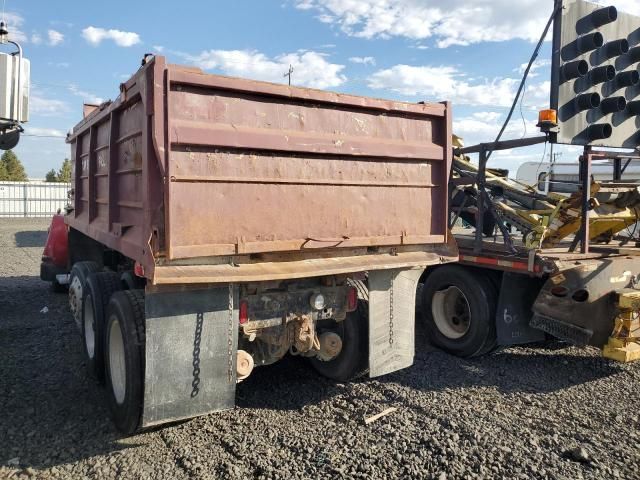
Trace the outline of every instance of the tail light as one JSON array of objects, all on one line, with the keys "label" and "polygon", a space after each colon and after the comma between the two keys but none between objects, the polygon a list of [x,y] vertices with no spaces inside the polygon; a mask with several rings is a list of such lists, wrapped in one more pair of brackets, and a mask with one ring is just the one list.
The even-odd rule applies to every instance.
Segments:
[{"label": "tail light", "polygon": [[357,303],[358,299],[357,290],[355,287],[350,287],[348,288],[347,299],[347,311],[352,312],[350,311],[355,311],[357,308]]},{"label": "tail light", "polygon": [[136,262],[135,261],[134,268],[134,274],[139,277],[144,277],[145,275],[144,268],[140,263]]},{"label": "tail light", "polygon": [[244,300],[240,302],[239,309],[239,324],[243,324],[247,323],[248,319],[248,305],[247,301]]}]

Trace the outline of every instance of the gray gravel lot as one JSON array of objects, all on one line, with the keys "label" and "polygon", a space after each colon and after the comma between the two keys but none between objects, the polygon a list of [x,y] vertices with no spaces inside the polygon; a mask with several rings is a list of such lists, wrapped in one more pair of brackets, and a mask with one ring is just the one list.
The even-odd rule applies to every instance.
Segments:
[{"label": "gray gravel lot", "polygon": [[[67,308],[65,295],[53,294],[37,275],[48,221],[0,218],[0,478],[437,478],[558,478],[640,478],[640,364],[622,365],[599,358],[598,351],[555,344],[546,347],[509,349],[481,359],[463,360],[426,348],[421,337],[414,367],[380,379],[360,381],[352,384],[335,384],[317,376],[301,359],[290,359],[256,371],[238,387],[236,409],[122,439],[112,427],[100,388],[85,374],[80,339]],[[367,426],[362,420],[393,405],[399,410]]]}]

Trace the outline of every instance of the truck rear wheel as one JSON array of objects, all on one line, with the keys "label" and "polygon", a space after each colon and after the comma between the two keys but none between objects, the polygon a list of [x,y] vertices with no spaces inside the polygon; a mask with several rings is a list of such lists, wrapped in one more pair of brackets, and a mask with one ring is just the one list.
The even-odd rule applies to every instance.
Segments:
[{"label": "truck rear wheel", "polygon": [[496,341],[496,331],[495,318],[498,294],[490,279],[480,271],[474,271],[460,266],[452,265],[437,269],[427,277],[422,290],[422,315],[430,339],[435,345],[452,354],[463,357],[479,356],[494,348]]},{"label": "truck rear wheel", "polygon": [[341,382],[346,382],[362,376],[368,370],[368,327],[366,302],[359,301],[357,310],[348,314],[344,321],[337,322],[332,320],[319,322],[318,331],[319,335],[327,332],[336,333],[342,341],[342,347],[339,354],[331,360],[323,361],[316,357],[311,358],[311,364],[317,372],[326,377]]},{"label": "truck rear wheel", "polygon": [[74,264],[70,272],[69,287],[68,293],[70,310],[79,329],[81,329],[81,317],[83,293],[87,278],[89,274],[100,270],[97,264],[91,261],[81,261]]},{"label": "truck rear wheel", "polygon": [[87,278],[83,293],[81,320],[83,343],[89,373],[102,383],[104,379],[104,337],[105,315],[108,303],[113,293],[121,289],[120,277],[116,272],[93,272]]},{"label": "truck rear wheel", "polygon": [[144,385],[144,356],[145,332],[144,327],[145,321],[144,294],[143,290],[127,290],[116,292],[110,299],[107,309],[107,322],[105,332],[105,357],[107,396],[113,420],[118,430],[126,434],[132,434],[139,428],[142,414]]}]

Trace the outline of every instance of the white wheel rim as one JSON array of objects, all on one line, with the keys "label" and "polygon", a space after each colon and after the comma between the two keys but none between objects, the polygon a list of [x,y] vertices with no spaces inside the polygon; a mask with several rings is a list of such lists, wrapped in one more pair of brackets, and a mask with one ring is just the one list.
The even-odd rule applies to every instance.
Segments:
[{"label": "white wheel rim", "polygon": [[111,385],[115,399],[118,404],[123,404],[126,391],[126,369],[124,345],[122,331],[118,320],[114,318],[110,324],[109,333],[109,366]]},{"label": "white wheel rim", "polygon": [[94,318],[92,297],[88,295],[83,304],[83,311],[84,333],[85,342],[88,358],[93,359],[95,355],[95,341]]},{"label": "white wheel rim", "polygon": [[454,285],[434,293],[432,301],[432,314],[437,328],[443,335],[450,339],[458,339],[464,336],[469,330],[471,319],[471,314],[468,300],[462,291]]},{"label": "white wheel rim", "polygon": [[69,302],[71,311],[79,326],[80,312],[80,304],[82,297],[82,283],[79,277],[75,276],[72,281],[69,287]]}]

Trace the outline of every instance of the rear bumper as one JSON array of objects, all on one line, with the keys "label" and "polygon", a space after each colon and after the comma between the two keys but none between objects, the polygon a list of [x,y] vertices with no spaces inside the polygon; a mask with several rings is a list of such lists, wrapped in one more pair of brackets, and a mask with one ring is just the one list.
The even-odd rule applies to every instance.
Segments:
[{"label": "rear bumper", "polygon": [[343,274],[365,271],[416,268],[423,269],[429,266],[458,261],[458,250],[452,238],[448,243],[442,244],[412,246],[384,247],[375,252],[371,252],[366,249],[355,249],[345,252],[334,251],[330,252],[301,254],[264,254],[258,259],[233,257],[233,261],[217,264],[179,265],[175,264],[156,265],[152,280],[153,284],[178,284],[227,283],[284,280]]}]

